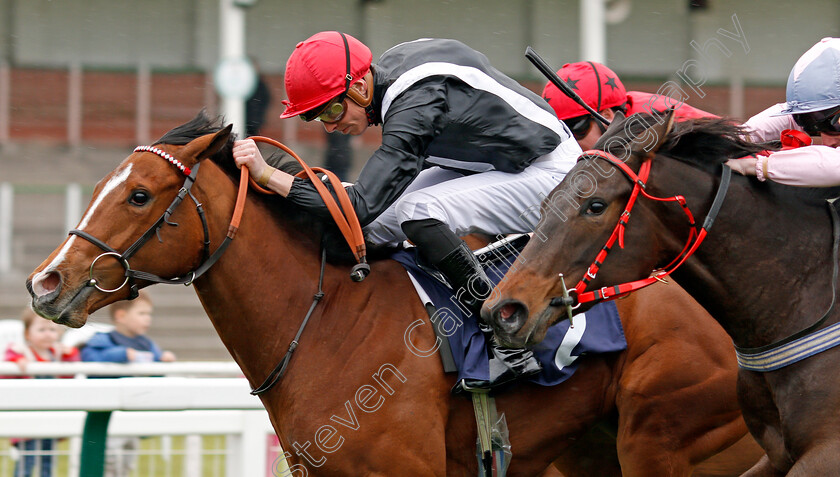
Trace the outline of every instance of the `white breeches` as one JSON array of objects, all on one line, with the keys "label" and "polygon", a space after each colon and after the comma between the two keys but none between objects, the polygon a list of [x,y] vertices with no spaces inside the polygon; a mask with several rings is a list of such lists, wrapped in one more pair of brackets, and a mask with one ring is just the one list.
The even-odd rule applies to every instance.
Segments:
[{"label": "white breeches", "polygon": [[562,143],[552,152],[538,158],[524,170],[518,173],[491,171],[467,175],[452,170],[435,167],[423,170],[392,205],[364,229],[367,240],[375,245],[398,245],[407,238],[399,225],[406,221],[428,219],[436,219],[446,224],[460,237],[473,233],[483,233],[491,236],[530,232],[536,225],[539,218],[540,203],[568,173],[582,152],[576,141],[569,139]]}]

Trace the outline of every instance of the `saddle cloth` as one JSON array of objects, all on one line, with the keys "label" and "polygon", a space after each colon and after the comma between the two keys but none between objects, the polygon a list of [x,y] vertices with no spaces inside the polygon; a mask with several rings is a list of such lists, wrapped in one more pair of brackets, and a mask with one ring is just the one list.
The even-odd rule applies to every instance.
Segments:
[{"label": "saddle cloth", "polygon": [[[615,303],[610,301],[598,304],[584,314],[574,316],[574,328],[570,328],[568,319],[549,327],[545,340],[533,348],[534,355],[543,367],[542,372],[527,379],[545,387],[561,383],[571,377],[578,367],[578,358],[587,354],[608,353],[622,351],[627,345]],[[404,266],[412,280],[424,305],[434,305],[436,320],[444,320],[444,325],[457,370],[459,379],[489,380],[489,351],[484,333],[478,328],[477,317],[466,317],[455,303],[452,289],[432,276],[417,264],[415,248],[397,251],[392,258]],[[489,278],[497,284],[513,263],[518,252],[508,247],[500,247],[491,253],[479,254],[479,258],[490,258],[482,261]]]}]

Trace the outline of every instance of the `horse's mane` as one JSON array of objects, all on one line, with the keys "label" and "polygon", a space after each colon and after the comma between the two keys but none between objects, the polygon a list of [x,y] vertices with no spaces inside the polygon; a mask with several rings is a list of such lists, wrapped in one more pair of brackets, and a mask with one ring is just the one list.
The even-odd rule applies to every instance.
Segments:
[{"label": "horse's mane", "polygon": [[[698,118],[675,122],[665,141],[657,151],[657,155],[676,159],[715,174],[720,174],[720,164],[730,159],[743,157],[763,151],[780,149],[780,141],[756,143],[746,140],[746,128],[730,119],[722,118]],[[624,119],[620,123],[613,126],[601,137],[595,146],[598,150],[608,145],[607,153],[622,154],[625,147],[646,129],[663,120],[663,114],[637,114]],[[840,196],[840,188],[808,188],[784,186],[768,181],[761,186],[774,189],[776,193],[798,197],[805,200]]]},{"label": "horse's mane", "polygon": [[[252,193],[248,197],[255,197],[268,202],[269,208],[279,216],[291,221],[300,230],[310,230],[313,238],[322,237],[331,261],[344,261],[353,260],[352,254],[335,225],[317,220],[300,208],[278,196]],[[203,108],[192,120],[174,128],[163,135],[154,144],[184,145],[201,136],[218,132],[225,127],[223,116],[209,117]],[[238,184],[241,172],[234,162],[232,154],[233,144],[237,138],[235,134],[231,134],[226,143],[220,150],[209,158],[223,170],[234,183]],[[266,158],[266,162],[284,172],[294,175],[304,169],[295,161],[283,161],[287,157],[281,150]]]},{"label": "horse's mane", "polygon": [[[176,127],[164,134],[155,144],[184,145],[201,136],[218,132],[225,127],[223,116],[209,117],[203,108],[193,119],[186,123]],[[233,160],[232,153],[233,144],[237,138],[235,134],[231,134],[224,146],[210,158],[215,163],[233,179],[238,181],[240,173]],[[297,174],[303,167],[295,162],[282,162],[286,155],[281,152],[277,152],[266,158],[267,162],[291,174]]]},{"label": "horse's mane", "polygon": [[[778,143],[754,143],[744,139],[746,132],[744,127],[728,119],[722,118],[698,118],[675,122],[667,138],[657,151],[660,154],[692,164],[705,169],[717,169],[718,164],[732,158],[742,157],[764,150],[778,150]],[[599,140],[595,147],[608,146],[610,153],[623,153],[622,149],[649,127],[664,121],[664,114],[636,114],[622,120],[617,124],[612,126]]]}]

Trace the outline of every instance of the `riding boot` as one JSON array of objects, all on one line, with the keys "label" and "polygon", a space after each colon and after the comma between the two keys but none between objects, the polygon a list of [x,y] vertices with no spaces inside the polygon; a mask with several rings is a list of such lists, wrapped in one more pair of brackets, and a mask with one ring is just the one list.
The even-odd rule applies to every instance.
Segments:
[{"label": "riding boot", "polygon": [[490,387],[495,388],[503,385],[520,378],[537,374],[543,369],[540,364],[536,359],[532,351],[522,348],[505,348],[498,345],[493,337],[485,336],[489,341],[488,343],[493,355],[490,361]]},{"label": "riding boot", "polygon": [[492,291],[493,285],[487,277],[474,254],[464,242],[444,223],[436,219],[424,219],[403,222],[401,226],[408,239],[416,245],[419,257],[427,264],[431,265],[442,273],[453,290],[462,307],[468,314],[477,315],[484,301]]},{"label": "riding boot", "polygon": [[477,320],[484,301],[490,294],[493,288],[493,284],[488,278],[472,250],[462,241],[457,248],[451,251],[438,262],[434,264],[443,274],[449,282],[458,300],[470,313],[474,314]]}]

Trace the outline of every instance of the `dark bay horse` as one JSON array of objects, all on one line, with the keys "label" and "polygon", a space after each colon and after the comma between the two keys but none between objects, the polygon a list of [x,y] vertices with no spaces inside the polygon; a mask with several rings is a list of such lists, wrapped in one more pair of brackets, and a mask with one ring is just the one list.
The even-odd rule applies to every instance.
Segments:
[{"label": "dark bay horse", "polygon": [[[738,349],[751,354],[812,326],[822,330],[840,319],[840,311],[833,306],[837,261],[832,219],[826,200],[840,195],[839,189],[806,189],[784,186],[735,175],[705,241],[672,276],[720,322]],[[616,243],[585,291],[604,290],[609,294],[615,286],[648,277],[652,271],[665,267],[684,250],[690,227],[681,206],[638,196],[629,219],[622,215],[635,183],[608,160],[595,154],[583,158],[543,203],[541,221],[534,235],[544,240],[532,240],[520,256],[518,266],[499,285],[495,302],[483,310],[483,318],[493,323],[498,338],[515,345],[539,342],[547,326],[566,317],[565,304],[551,299],[562,294],[558,273],[564,273],[570,289],[583,277],[621,219],[626,222],[622,248]],[[840,474],[840,380],[837,373],[840,348],[833,348],[775,370],[738,369],[738,398],[750,431],[768,455],[747,475],[823,476]],[[762,146],[742,142],[739,127],[721,120],[689,121],[671,126],[668,117],[649,117],[633,120],[634,116],[612,125],[597,146],[638,172],[647,160],[651,168],[644,192],[657,197],[684,196],[699,225],[712,206],[722,180],[722,162],[758,151]],[[706,339],[702,330],[696,338]]]},{"label": "dark bay horse", "polygon": [[[475,420],[470,400],[449,394],[455,378],[444,374],[439,359],[432,354],[436,339],[405,270],[393,260],[373,261],[371,276],[359,283],[349,280],[350,264],[327,263],[323,283],[324,297],[316,307],[284,378],[261,397],[296,475],[477,475]],[[618,304],[630,346],[626,352],[580,358],[580,369],[568,381],[551,388],[523,383],[497,396],[497,406],[506,416],[514,456],[508,475],[537,475],[557,460],[566,475],[690,475],[693,467],[743,438],[747,432],[734,397],[735,359],[722,331],[707,314],[675,286],[661,286],[640,293]],[[129,296],[129,286],[119,288],[128,267],[162,277],[188,277],[219,246],[227,232],[236,199],[238,171],[231,160],[231,128],[202,115],[168,133],[156,145],[158,152],[136,151],[99,182],[75,235],[69,236],[27,279],[34,309],[43,316],[69,326],[82,326],[91,312]],[[223,256],[192,284],[225,345],[253,387],[263,382],[287,350],[318,289],[321,227],[281,198],[252,194],[247,199],[240,227]],[[194,185],[160,228],[125,264],[117,258],[161,217],[184,185],[185,171],[200,166]],[[738,450],[730,474],[750,467],[759,457]],[[608,440],[588,465],[583,460],[592,449],[572,445]],[[196,204],[203,208],[211,246],[203,246],[204,228]],[[97,241],[119,252],[103,256]],[[138,277],[138,287],[150,285]]]}]

